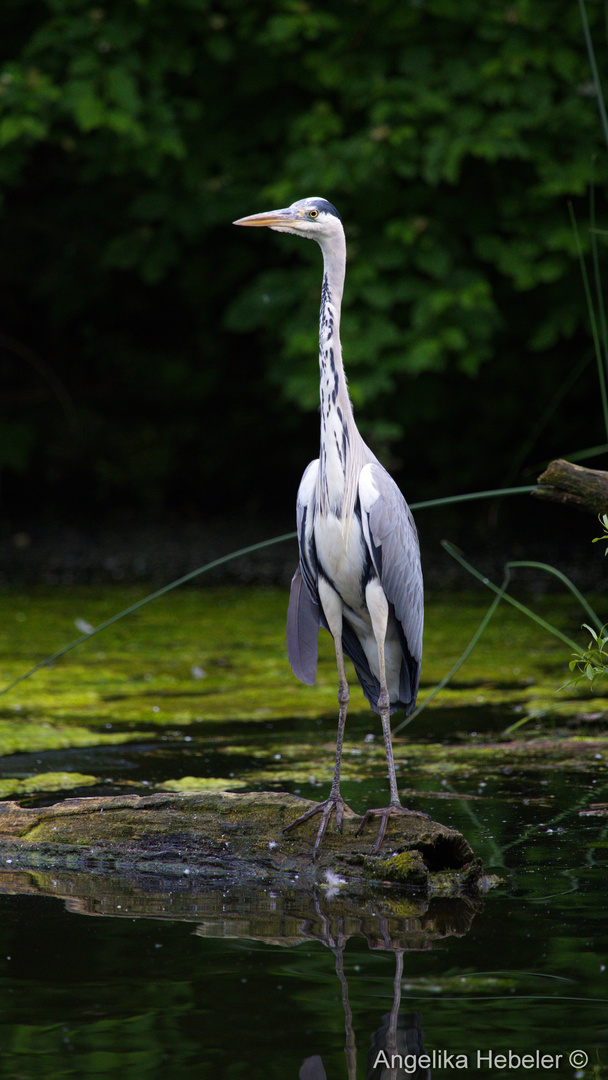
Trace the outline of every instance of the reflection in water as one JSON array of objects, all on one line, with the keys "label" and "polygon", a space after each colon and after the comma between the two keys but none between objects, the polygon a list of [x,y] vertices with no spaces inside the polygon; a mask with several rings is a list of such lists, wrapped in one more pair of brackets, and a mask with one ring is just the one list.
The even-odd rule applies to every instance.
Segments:
[{"label": "reflection in water", "polygon": [[[468,897],[420,899],[408,891],[349,893],[348,882],[312,888],[292,879],[287,887],[221,888],[195,872],[199,863],[176,861],[164,883],[151,874],[149,859],[129,877],[91,849],[90,866],[80,853],[72,872],[50,869],[43,844],[35,866],[18,870],[12,850],[0,865],[0,1080],[59,1077],[74,1080],[102,1075],[142,1080],[289,1080],[301,1075],[308,1080],[351,1080],[358,1042],[357,1080],[402,1080],[416,1073],[403,1068],[395,1078],[379,1054],[390,1044],[399,1053],[426,1043],[433,1080],[460,1075],[489,1076],[488,1066],[474,1068],[476,1052],[562,1054],[562,1067],[545,1072],[560,1080],[574,1080],[568,1056],[572,1050],[589,1053],[586,1080],[607,1076],[606,993],[608,941],[606,877],[608,834],[605,818],[585,811],[608,798],[607,743],[582,733],[575,745],[593,747],[595,773],[585,775],[569,741],[573,766],[554,768],[538,738],[518,749],[527,766],[492,777],[478,799],[450,804],[450,824],[464,832],[487,866],[501,867],[502,888],[490,894],[484,906]],[[469,1054],[469,1068],[445,1065],[447,1053]],[[473,747],[486,764],[485,747]]]},{"label": "reflection in water", "polygon": [[322,1060],[319,1055],[314,1055],[305,1059],[299,1071],[299,1076],[300,1080],[326,1080],[326,1075]]},{"label": "reflection in water", "polygon": [[[315,941],[332,951],[340,985],[345,1029],[346,1074],[349,1080],[356,1080],[357,1063],[356,1044],[348,981],[344,968],[344,950],[351,937],[364,937],[371,950],[394,953],[396,963],[392,989],[393,1007],[381,1019],[378,1029],[365,1038],[371,1038],[366,1075],[369,1080],[401,1080],[409,1075],[424,1080],[430,1076],[429,1070],[411,1070],[411,1056],[406,1071],[390,1067],[394,1055],[407,1056],[423,1052],[423,1036],[418,1013],[401,1013],[401,990],[405,952],[432,949],[435,941],[466,934],[482,902],[471,898],[415,899],[403,892],[373,894],[367,899],[345,895],[343,890],[308,890],[203,892],[191,887],[188,891],[163,893],[139,890],[132,882],[117,877],[111,881],[80,873],[47,874],[0,871],[0,893],[50,895],[64,899],[67,909],[73,913],[129,919],[146,918],[196,922],[195,934],[203,938],[245,940],[290,948]],[[299,1072],[300,1080],[327,1080],[322,1057],[313,1053],[305,1058]]]},{"label": "reflection in water", "polygon": [[[423,1033],[419,1013],[400,1013],[404,951],[431,948],[436,937],[455,935],[462,936],[466,933],[479,906],[463,898],[453,898],[441,902],[395,903],[396,908],[407,906],[411,909],[408,917],[399,919],[390,910],[390,901],[373,905],[376,925],[367,926],[364,934],[371,949],[393,952],[396,960],[391,1011],[382,1017],[382,1024],[372,1035],[367,1061],[366,1080],[401,1080],[407,1076],[420,1080],[430,1080],[430,1068],[418,1067],[417,1058],[424,1053]],[[344,949],[350,934],[344,929],[349,922],[334,901],[326,911],[319,896],[313,900],[315,919],[302,925],[302,933],[307,939],[315,938],[331,950],[335,958],[335,970],[340,983],[345,1022],[345,1052],[348,1080],[356,1080],[356,1045],[348,983],[344,969]],[[324,1080],[326,1074],[320,1055],[312,1055],[305,1059],[299,1073],[300,1080]],[[347,901],[342,901],[342,906],[348,907]]]},{"label": "reflection in water", "polygon": [[[371,1044],[367,1059],[366,1080],[400,1080],[405,1076],[419,1080],[430,1080],[431,1071],[417,1063],[425,1051],[420,1015],[418,1012],[406,1013],[398,1013],[397,996],[392,1011],[383,1018],[384,1023],[372,1037]],[[393,1063],[397,1064],[398,1068],[390,1068]],[[398,960],[403,960],[401,955]]]},{"label": "reflection in water", "polygon": [[[104,1059],[103,1074],[140,1080],[236,1080],[295,1080],[306,1058],[310,1077],[349,1080],[353,1073],[355,1035],[358,1046],[357,1080],[376,1070],[384,1080],[403,1080],[416,1073],[409,1065],[394,1077],[379,1053],[389,1043],[400,1052],[414,1044],[421,1022],[411,1014],[419,1008],[432,1076],[489,1074],[474,1065],[476,1052],[562,1054],[562,1067],[550,1073],[560,1080],[573,1080],[567,1054],[576,1049],[590,1054],[587,1080],[602,1075],[608,1044],[605,1033],[606,977],[606,836],[586,817],[576,833],[548,833],[524,849],[530,865],[519,867],[509,888],[490,894],[483,908],[470,900],[415,899],[406,891],[351,896],[345,884],[330,898],[326,889],[247,890],[203,892],[193,875],[173,878],[172,888],[163,894],[149,874],[128,884],[116,870],[104,877],[83,873],[0,870],[0,1054],[0,1080],[61,1076],[68,1080],[100,1075],[91,1062]],[[469,1067],[445,1064],[450,1052],[469,1056]],[[528,815],[538,824],[540,811],[533,807]],[[57,900],[75,914],[65,914]]]},{"label": "reflection in water", "polygon": [[[393,984],[393,1002],[391,1010],[382,1017],[382,1025],[371,1035],[371,1044],[367,1056],[366,1080],[404,1080],[405,1076],[419,1080],[430,1080],[430,1068],[419,1065],[418,1061],[425,1052],[421,1019],[419,1012],[405,1013],[400,1011],[404,950],[395,949],[396,966]],[[348,1080],[356,1080],[356,1043],[349,997],[349,988],[343,965],[344,942],[339,936],[337,941],[329,937],[324,943],[334,952],[336,973],[340,981],[345,1021],[345,1052]],[[327,1080],[322,1059],[318,1054],[306,1058],[299,1071],[299,1080]],[[424,1059],[421,1065],[427,1065]]]}]

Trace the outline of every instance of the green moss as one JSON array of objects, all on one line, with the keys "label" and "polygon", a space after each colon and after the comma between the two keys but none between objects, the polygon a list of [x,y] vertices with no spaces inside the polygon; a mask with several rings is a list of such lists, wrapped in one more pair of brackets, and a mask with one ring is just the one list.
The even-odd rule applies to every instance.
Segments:
[{"label": "green moss", "polygon": [[8,779],[0,780],[0,797],[4,798],[17,795],[30,795],[42,792],[55,791],[64,791],[74,788],[93,785],[99,782],[97,777],[78,773],[53,772],[39,774],[25,779]]},{"label": "green moss", "polygon": [[159,789],[169,791],[183,792],[196,791],[210,791],[237,790],[246,787],[247,783],[241,780],[212,777],[199,777],[188,776],[178,779],[170,779],[157,785]]},{"label": "green moss", "polygon": [[429,880],[430,894],[435,897],[449,897],[454,895],[459,889],[462,884],[463,875],[459,870],[438,871],[431,875]]},{"label": "green moss", "polygon": [[428,871],[421,853],[416,848],[392,855],[388,858],[379,860],[367,860],[367,864],[374,877],[402,884],[415,884],[427,881]]}]

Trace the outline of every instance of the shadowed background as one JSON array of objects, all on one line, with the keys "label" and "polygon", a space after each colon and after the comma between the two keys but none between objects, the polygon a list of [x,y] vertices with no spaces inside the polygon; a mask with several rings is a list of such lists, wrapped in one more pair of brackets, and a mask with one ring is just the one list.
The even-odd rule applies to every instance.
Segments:
[{"label": "shadowed background", "polygon": [[[38,545],[67,524],[94,535],[115,521],[117,548],[130,529],[159,521],[175,535],[190,522],[237,518],[245,538],[269,535],[290,521],[299,476],[318,446],[317,318],[321,268],[316,246],[233,231],[232,219],[316,194],[335,202],[346,224],[348,260],[342,334],[350,390],[362,434],[398,480],[409,501],[532,481],[546,460],[606,444],[596,363],[570,205],[591,267],[590,235],[603,255],[607,160],[579,8],[573,3],[483,3],[307,2],[223,0],[120,0],[98,8],[80,0],[5,0],[0,13],[0,374],[0,466],[5,542],[22,554],[35,533]],[[487,503],[443,515],[437,529],[486,547],[577,527],[590,537],[595,525],[522,499],[489,513]],[[586,10],[601,72],[607,60],[603,7],[591,2]]]}]

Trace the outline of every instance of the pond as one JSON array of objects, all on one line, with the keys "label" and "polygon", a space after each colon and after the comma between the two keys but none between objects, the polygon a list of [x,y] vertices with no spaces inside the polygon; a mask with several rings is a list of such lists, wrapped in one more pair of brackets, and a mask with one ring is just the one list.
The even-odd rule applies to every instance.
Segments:
[{"label": "pond", "polygon": [[[489,888],[478,900],[419,902],[405,891],[356,907],[343,884],[329,880],[304,896],[288,882],[283,890],[230,889],[203,895],[184,877],[165,895],[119,876],[0,868],[0,1078],[269,1078],[302,1080],[466,1076],[602,1077],[608,1075],[607,949],[608,757],[604,700],[556,689],[568,679],[567,650],[517,613],[501,607],[455,679],[394,741],[401,791],[407,804],[462,832],[484,864]],[[324,642],[317,687],[301,687],[287,670],[283,640],[285,595],[279,590],[216,588],[180,593],[111,628],[0,698],[0,794],[35,807],[70,796],[204,789],[285,790],[315,799],[327,791],[332,765],[336,691],[331,642]],[[95,625],[134,600],[135,591],[79,589],[2,596],[2,679],[6,683],[75,636],[75,619]],[[379,722],[356,690],[348,723],[343,793],[354,810],[387,802]],[[422,699],[459,657],[488,607],[485,596],[429,599]],[[584,619],[571,602],[547,598],[533,606],[572,637]]]}]

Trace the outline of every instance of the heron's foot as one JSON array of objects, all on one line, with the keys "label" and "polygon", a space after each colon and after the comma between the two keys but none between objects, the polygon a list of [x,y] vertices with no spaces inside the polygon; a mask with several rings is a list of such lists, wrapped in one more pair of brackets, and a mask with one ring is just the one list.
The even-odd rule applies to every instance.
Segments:
[{"label": "heron's foot", "polygon": [[389,818],[392,816],[409,816],[414,815],[429,820],[429,815],[402,807],[399,803],[392,803],[388,806],[383,808],[368,809],[365,814],[357,830],[356,837],[362,832],[369,820],[374,817],[380,817],[380,825],[377,838],[372,850],[372,854],[377,854],[381,847],[385,836]]},{"label": "heron's foot", "polygon": [[344,810],[352,812],[348,806],[339,794],[335,795],[330,794],[327,800],[317,804],[301,815],[283,829],[283,835],[288,834],[294,829],[318,814],[322,815],[313,850],[313,860],[317,858],[321,843],[327,828],[331,816],[335,811],[336,819],[336,824],[338,831],[342,832],[343,814]]}]

